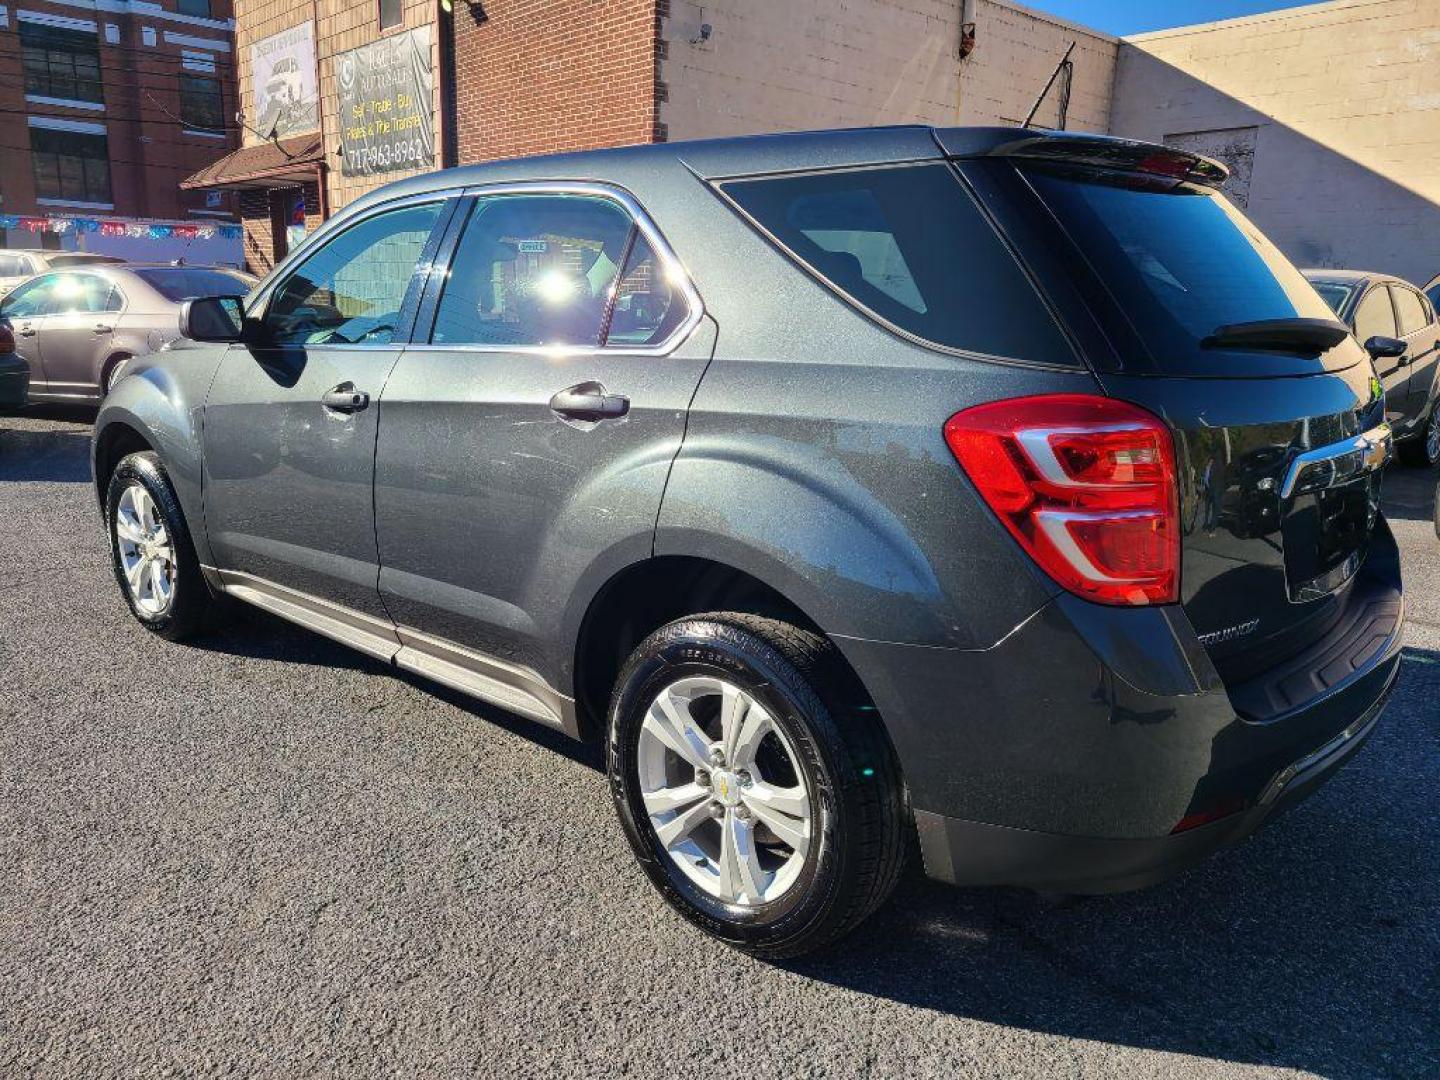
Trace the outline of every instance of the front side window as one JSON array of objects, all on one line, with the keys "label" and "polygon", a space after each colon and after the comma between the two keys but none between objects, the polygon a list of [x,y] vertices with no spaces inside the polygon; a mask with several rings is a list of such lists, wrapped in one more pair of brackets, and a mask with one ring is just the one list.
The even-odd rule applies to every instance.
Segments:
[{"label": "front side window", "polygon": [[0,302],[0,318],[13,319],[33,318],[49,313],[50,307],[50,293],[56,275],[45,275],[33,279],[19,286]]},{"label": "front side window", "polygon": [[224,111],[221,84],[218,79],[202,76],[182,74],[180,80],[181,119],[184,127],[217,132],[224,129]]},{"label": "front side window", "polygon": [[1362,343],[1374,336],[1396,337],[1396,323],[1387,288],[1379,285],[1369,291],[1362,300],[1357,309],[1354,322],[1354,335]]},{"label": "front side window", "polygon": [[568,345],[593,347],[600,344],[614,284],[634,233],[633,221],[623,209],[610,200],[591,196],[524,195],[491,197],[478,201],[459,243],[437,313],[432,339],[435,343],[510,346]]},{"label": "front side window", "polygon": [[106,204],[111,202],[110,174],[107,137],[103,135],[31,127],[30,134],[32,166],[38,197],[71,202]]},{"label": "front side window", "polygon": [[19,27],[26,92],[47,97],[103,103],[103,89],[101,77],[98,38],[94,31],[82,31],[21,21]]},{"label": "front side window", "polygon": [[57,314],[94,313],[120,309],[119,297],[112,282],[92,274],[62,273],[53,276],[46,313]]},{"label": "front side window", "polygon": [[1399,336],[1405,337],[1421,331],[1430,321],[1424,302],[1419,294],[1406,287],[1391,285],[1391,291],[1394,298],[1398,321]]},{"label": "front side window", "polygon": [[941,346],[980,354],[1074,366],[1075,356],[1030,282],[948,165],[937,163],[732,181],[721,190],[789,252],[835,291],[895,328]]},{"label": "front side window", "polygon": [[264,318],[270,340],[276,345],[383,344],[392,341],[424,248],[444,205],[438,201],[389,210],[359,222],[329,239],[301,262],[275,291]]}]

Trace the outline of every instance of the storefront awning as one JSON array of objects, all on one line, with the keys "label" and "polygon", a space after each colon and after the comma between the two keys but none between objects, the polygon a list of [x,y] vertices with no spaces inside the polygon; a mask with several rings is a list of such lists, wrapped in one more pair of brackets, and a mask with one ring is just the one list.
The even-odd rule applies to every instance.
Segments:
[{"label": "storefront awning", "polygon": [[181,182],[180,188],[184,190],[231,190],[272,188],[314,178],[324,159],[323,142],[317,133],[240,148]]}]

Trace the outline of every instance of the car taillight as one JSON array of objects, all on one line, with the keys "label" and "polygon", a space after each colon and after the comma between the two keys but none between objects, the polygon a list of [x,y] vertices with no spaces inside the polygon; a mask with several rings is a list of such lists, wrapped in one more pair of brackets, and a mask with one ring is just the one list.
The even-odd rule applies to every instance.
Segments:
[{"label": "car taillight", "polygon": [[982,497],[1033,559],[1064,588],[1089,600],[1112,605],[1162,604],[1179,600],[1180,544],[1175,456],[1170,430],[1157,416],[1136,406],[1105,397],[1063,394],[1010,399],[970,408],[951,417],[943,428],[946,442]]},{"label": "car taillight", "polygon": [[9,324],[4,322],[0,322],[0,352],[7,353],[15,352],[16,347],[16,342],[13,330]]}]

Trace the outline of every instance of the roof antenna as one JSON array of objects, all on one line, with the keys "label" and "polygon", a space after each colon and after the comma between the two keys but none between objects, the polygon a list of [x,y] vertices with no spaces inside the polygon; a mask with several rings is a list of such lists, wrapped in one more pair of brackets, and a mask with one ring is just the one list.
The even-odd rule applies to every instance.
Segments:
[{"label": "roof antenna", "polygon": [[1070,57],[1076,45],[1076,41],[1072,40],[1060,61],[1054,69],[1027,116],[1022,128],[1028,129],[1057,79],[1063,71],[1065,75],[1065,80],[1060,101],[1059,116],[1057,130],[1065,130],[1073,71],[1073,64]]}]

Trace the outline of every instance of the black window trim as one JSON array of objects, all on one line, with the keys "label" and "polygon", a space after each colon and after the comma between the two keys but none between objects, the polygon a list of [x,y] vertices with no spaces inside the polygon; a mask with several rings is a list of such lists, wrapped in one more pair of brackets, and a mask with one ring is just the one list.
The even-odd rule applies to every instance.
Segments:
[{"label": "black window trim", "polygon": [[[618,354],[659,357],[668,355],[688,339],[704,315],[704,304],[687,271],[646,211],[632,193],[617,185],[585,181],[551,181],[537,180],[475,185],[464,188],[467,201],[464,213],[456,213],[435,264],[442,272],[431,274],[412,336],[417,340],[407,348],[421,351],[492,353],[551,356],[580,356],[598,354]],[[508,195],[545,196],[587,196],[605,199],[617,204],[632,220],[631,247],[637,232],[647,240],[664,274],[686,303],[686,316],[662,342],[647,345],[514,345],[471,343],[435,343],[431,340],[438,311],[441,289],[448,275],[473,204],[483,198]],[[604,330],[608,336],[608,306]]]},{"label": "black window trim", "polygon": [[[711,179],[710,186],[720,199],[765,240],[778,250],[794,265],[868,320],[908,342],[939,353],[988,363],[1073,374],[1088,368],[1071,334],[1027,264],[998,226],[993,216],[953,160],[936,157],[866,164],[724,176]],[[781,240],[740,205],[725,189],[725,185],[755,180],[782,179],[910,168],[945,165],[964,194],[971,202],[1034,291],[1036,297],[1056,326],[1057,332],[1075,357],[1075,364],[1063,364],[1006,356],[953,346],[931,340],[897,325],[842,289]]]},{"label": "black window trim", "polygon": [[[1390,298],[1396,326],[1396,336],[1403,339],[1421,333],[1435,321],[1427,298],[1424,293],[1405,282],[1395,279],[1391,279],[1386,282],[1390,291]],[[1419,300],[1422,314],[1425,320],[1420,326],[1408,333],[1403,332],[1403,322],[1397,294],[1402,290],[1409,291]]]}]

